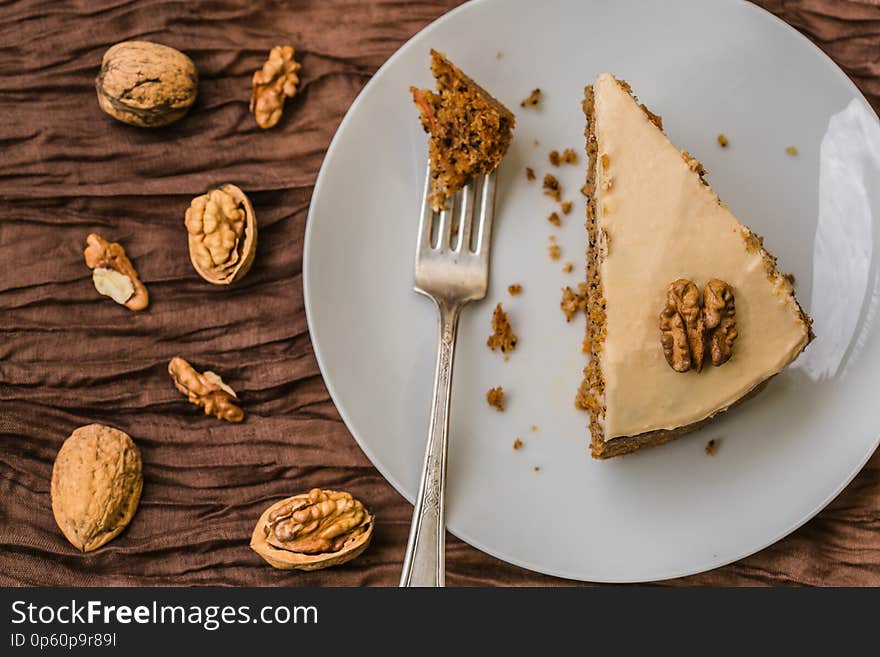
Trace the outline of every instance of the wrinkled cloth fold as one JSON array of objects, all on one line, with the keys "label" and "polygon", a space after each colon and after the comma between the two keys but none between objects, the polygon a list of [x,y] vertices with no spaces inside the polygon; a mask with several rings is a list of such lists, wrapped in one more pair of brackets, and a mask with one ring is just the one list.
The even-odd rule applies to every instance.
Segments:
[{"label": "wrinkled cloth fold", "polygon": [[[456,0],[271,1],[29,0],[0,6],[0,218],[0,585],[217,585],[300,586],[397,585],[413,508],[374,469],[343,425],[322,381],[307,331],[302,290],[302,245],[309,199],[325,151],[348,106],[379,66],[412,35],[457,4]],[[826,511],[790,536],[739,563],[672,583],[724,585],[799,584],[880,585],[880,457],[876,456]],[[139,510],[125,533],[97,552],[81,555],[64,540],[52,517],[49,494],[52,465],[60,445],[75,427],[96,422],[118,427],[132,436],[143,454],[144,487]],[[273,570],[246,546],[259,514],[273,502],[314,487],[341,488],[365,502],[378,519],[372,546],[355,562],[330,570],[305,573]],[[138,130],[115,122],[98,110],[93,83],[102,54],[111,44],[128,39],[153,39],[184,50],[199,66],[200,95],[189,117],[162,131]],[[192,197],[227,181],[248,191],[259,221],[259,250],[252,271],[229,289],[206,284],[191,268],[182,217]],[[805,33],[845,69],[877,109],[880,104],[880,5],[868,0],[764,0],[760,3]],[[96,294],[81,254],[90,231],[122,243],[150,292],[151,309],[135,314]],[[274,45],[292,43],[302,64],[301,86],[274,130],[260,131],[248,111],[251,78]],[[181,355],[200,370],[212,369],[237,391],[249,417],[236,426],[203,415],[176,391],[165,369],[172,356]],[[449,537],[447,560],[449,585],[565,585],[570,583],[505,564]]]}]

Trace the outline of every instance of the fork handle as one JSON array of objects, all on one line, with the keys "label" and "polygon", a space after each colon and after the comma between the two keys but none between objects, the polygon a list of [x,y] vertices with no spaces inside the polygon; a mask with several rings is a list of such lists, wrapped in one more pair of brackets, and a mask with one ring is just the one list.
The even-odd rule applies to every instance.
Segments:
[{"label": "fork handle", "polygon": [[459,317],[462,305],[448,303],[435,299],[439,318],[439,342],[430,425],[425,457],[418,495],[415,505],[400,584],[401,587],[445,587],[445,483],[452,376]]}]

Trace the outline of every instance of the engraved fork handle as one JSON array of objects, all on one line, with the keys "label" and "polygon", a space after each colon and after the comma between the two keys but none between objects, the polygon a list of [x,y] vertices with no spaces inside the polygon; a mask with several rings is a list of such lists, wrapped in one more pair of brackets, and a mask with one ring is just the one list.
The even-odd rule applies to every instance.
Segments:
[{"label": "engraved fork handle", "polygon": [[459,315],[462,305],[435,299],[439,318],[439,341],[432,409],[426,453],[418,495],[415,505],[400,584],[401,587],[445,587],[445,483],[452,376]]}]

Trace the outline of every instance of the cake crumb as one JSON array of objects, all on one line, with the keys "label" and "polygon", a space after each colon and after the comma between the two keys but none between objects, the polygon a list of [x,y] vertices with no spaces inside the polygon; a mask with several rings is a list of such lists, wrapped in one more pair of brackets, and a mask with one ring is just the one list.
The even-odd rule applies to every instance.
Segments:
[{"label": "cake crumb", "polygon": [[578,161],[577,153],[573,149],[567,148],[561,153],[557,150],[551,150],[548,155],[548,159],[553,166],[558,167],[563,164],[576,164]]},{"label": "cake crumb", "polygon": [[533,140],[533,146],[536,147],[540,146],[540,141],[536,138],[534,139]]},{"label": "cake crumb", "polygon": [[692,156],[687,150],[681,152],[681,156],[682,158],[690,169],[702,178],[707,173],[701,162],[696,158]]},{"label": "cake crumb", "polygon": [[496,53],[496,59],[500,59],[499,60],[503,57],[503,52],[500,50],[499,49]]},{"label": "cake crumb", "polygon": [[522,293],[523,288],[522,284],[518,283],[514,283],[509,285],[507,289],[511,296],[517,296]]},{"label": "cake crumb", "polygon": [[541,468],[539,467],[541,466],[533,466],[533,471],[535,472],[539,472]]},{"label": "cake crumb", "polygon": [[798,149],[794,146],[793,145],[791,146],[787,146],[785,150],[786,153],[791,156],[797,156],[799,153]]},{"label": "cake crumb", "polygon": [[588,198],[591,196],[591,190],[588,183],[585,183],[580,189],[580,193],[584,196]]},{"label": "cake crumb", "polygon": [[561,248],[557,245],[553,244],[548,246],[548,251],[550,259],[554,261],[558,261],[561,257]]},{"label": "cake crumb", "polygon": [[533,425],[530,426],[530,431],[534,432],[538,430],[538,426],[533,424]]},{"label": "cake crumb", "polygon": [[528,181],[533,181],[537,178],[536,177],[534,170],[530,167],[526,167],[526,176]]},{"label": "cake crumb", "polygon": [[531,92],[529,96],[520,103],[521,107],[530,107],[537,108],[539,105],[542,97],[542,93],[540,89],[536,88]]},{"label": "cake crumb", "polygon": [[589,338],[585,337],[582,343],[582,353],[588,355],[591,351]]},{"label": "cake crumb", "polygon": [[574,268],[574,264],[570,262],[566,262],[561,270],[565,273],[572,273]]},{"label": "cake crumb", "polygon": [[561,203],[561,211],[562,211],[564,215],[568,215],[571,211],[572,207],[572,203],[571,201],[568,201]]},{"label": "cake crumb", "polygon": [[558,202],[561,202],[561,186],[556,177],[551,174],[546,174],[543,181],[543,186],[544,194],[549,196]]},{"label": "cake crumb", "polygon": [[562,289],[562,297],[560,303],[560,307],[565,315],[567,322],[570,322],[579,311],[586,312],[588,301],[586,291],[586,285],[582,282],[579,286],[579,292],[576,293],[569,285]]},{"label": "cake crumb", "polygon": [[518,438],[516,438],[513,443],[513,448],[514,450],[518,450],[522,448],[523,444],[522,440]]},{"label": "cake crumb", "polygon": [[486,394],[486,399],[488,404],[499,412],[503,412],[505,407],[504,405],[505,399],[503,387],[499,386],[494,388],[489,389]]},{"label": "cake crumb", "polygon": [[729,142],[728,138],[722,133],[719,133],[717,137],[717,142],[722,148],[726,148],[728,146]]},{"label": "cake crumb", "polygon": [[717,452],[717,451],[720,446],[720,439],[711,439],[706,443],[704,450],[707,456],[713,457]]},{"label": "cake crumb", "polygon": [[795,286],[796,282],[795,274],[791,273],[787,273],[783,275],[784,279],[788,281],[790,285]]},{"label": "cake crumb", "polygon": [[513,332],[510,325],[508,314],[504,311],[501,303],[499,302],[494,310],[491,324],[493,331],[487,340],[487,346],[493,351],[500,350],[504,355],[512,351],[517,347],[518,338]]},{"label": "cake crumb", "polygon": [[561,220],[557,212],[553,211],[547,218],[550,223],[557,227],[561,227]]}]

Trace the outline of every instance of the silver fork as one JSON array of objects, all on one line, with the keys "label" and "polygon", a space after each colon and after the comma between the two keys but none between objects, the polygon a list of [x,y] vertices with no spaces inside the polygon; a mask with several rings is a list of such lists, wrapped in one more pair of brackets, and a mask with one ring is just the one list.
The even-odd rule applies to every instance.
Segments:
[{"label": "silver fork", "polygon": [[[445,483],[452,374],[459,317],[462,307],[469,302],[484,298],[487,290],[495,192],[495,172],[474,180],[452,198],[442,213],[433,212],[429,198],[431,175],[429,166],[426,176],[415,263],[415,290],[431,298],[436,304],[439,321],[439,342],[429,434],[418,496],[415,505],[400,585],[401,587],[445,586]],[[457,235],[453,235],[453,225],[458,227]]]}]

